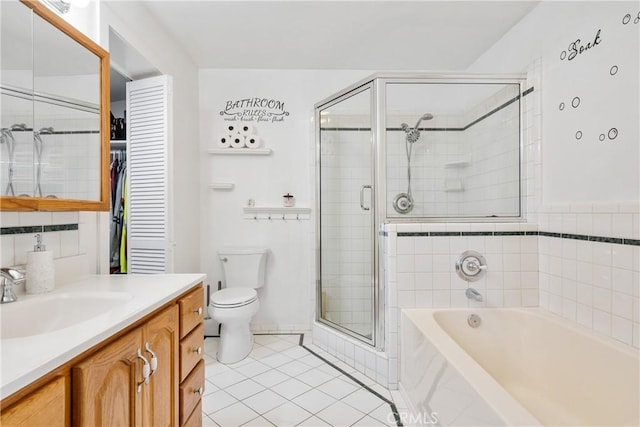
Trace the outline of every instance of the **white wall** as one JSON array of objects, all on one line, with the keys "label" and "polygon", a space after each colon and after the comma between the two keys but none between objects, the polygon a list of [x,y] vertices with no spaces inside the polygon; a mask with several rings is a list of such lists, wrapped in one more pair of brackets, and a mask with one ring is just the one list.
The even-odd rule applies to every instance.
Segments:
[{"label": "white wall", "polygon": [[[314,188],[312,174],[314,139],[312,122],[314,104],[370,73],[363,71],[261,70],[208,70],[200,70],[200,121],[201,143],[200,150],[202,171],[200,189],[203,195],[201,208],[202,222],[201,269],[209,275],[209,280],[215,290],[218,281],[223,279],[220,263],[215,254],[222,246],[265,246],[271,250],[265,287],[259,291],[261,307],[252,326],[255,330],[309,330],[311,326],[314,294],[313,234],[314,220],[295,221],[269,220],[256,221],[243,219],[242,209],[250,198],[255,200],[256,206],[282,206],[282,196],[287,193],[295,195],[297,207],[314,207]],[[227,101],[255,97],[276,99],[284,102],[284,108],[290,114],[280,123],[253,122],[257,134],[263,141],[263,145],[274,150],[270,156],[247,156],[207,155],[207,149],[216,147],[217,138],[223,131],[225,122],[220,114]],[[207,187],[214,182],[229,182],[234,184],[233,190],[213,190]]]},{"label": "white wall", "polygon": [[[544,204],[610,202],[640,202],[640,182],[638,165],[640,157],[638,109],[640,94],[639,74],[640,24],[633,24],[638,12],[638,2],[580,2],[570,2],[543,2],[509,32],[468,69],[473,72],[522,72],[534,59],[541,58],[544,119],[542,129],[543,145],[542,196]],[[560,59],[562,52],[568,50],[570,44],[580,38],[582,47],[593,42],[600,29],[600,43],[569,61]],[[607,135],[611,128],[618,128],[618,137],[612,141],[606,136],[604,143],[599,141],[600,134]],[[619,72],[611,77],[610,70],[613,65],[618,65]],[[581,98],[577,109],[570,105],[575,97]],[[625,14],[631,15],[629,24],[622,24]],[[578,141],[574,136],[580,130],[584,136]],[[560,111],[560,102],[566,104],[564,110]]]}]

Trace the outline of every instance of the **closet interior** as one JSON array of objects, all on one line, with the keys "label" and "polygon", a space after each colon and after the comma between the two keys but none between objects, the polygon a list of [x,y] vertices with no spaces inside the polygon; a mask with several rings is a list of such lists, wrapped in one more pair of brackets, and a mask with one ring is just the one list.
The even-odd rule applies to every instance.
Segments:
[{"label": "closet interior", "polygon": [[110,167],[110,240],[109,265],[111,274],[127,274],[127,237],[126,209],[128,198],[126,183],[127,173],[126,106],[126,83],[129,79],[111,67],[111,132]]}]

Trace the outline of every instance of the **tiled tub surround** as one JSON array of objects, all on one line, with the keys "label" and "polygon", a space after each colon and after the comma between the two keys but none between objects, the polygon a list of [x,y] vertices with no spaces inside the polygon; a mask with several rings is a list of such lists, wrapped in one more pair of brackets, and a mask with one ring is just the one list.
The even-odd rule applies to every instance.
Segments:
[{"label": "tiled tub surround", "polygon": [[[402,356],[401,391],[415,415],[434,414],[442,425],[636,425],[640,420],[640,362],[637,351],[608,337],[599,336],[591,331],[538,308],[478,308],[474,309],[410,309],[402,311]],[[468,327],[467,319],[470,314],[477,314],[483,320],[477,328]]]},{"label": "tiled tub surround", "polygon": [[[540,230],[546,230],[546,234],[561,233],[578,235],[578,238],[560,238],[542,233],[539,238],[540,306],[556,314],[640,349],[640,206],[636,204],[579,204],[581,205],[549,206],[543,208],[543,212],[538,214]],[[580,240],[580,236],[606,237],[610,239],[600,239]]]}]

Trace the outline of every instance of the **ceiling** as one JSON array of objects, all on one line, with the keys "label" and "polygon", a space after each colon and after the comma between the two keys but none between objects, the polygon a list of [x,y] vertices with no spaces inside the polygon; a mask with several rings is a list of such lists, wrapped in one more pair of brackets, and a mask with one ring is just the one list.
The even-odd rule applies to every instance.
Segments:
[{"label": "ceiling", "polygon": [[385,71],[408,70],[464,70],[537,5],[539,1],[436,1],[424,0],[404,1],[266,0],[257,1],[225,0],[158,0],[143,2],[150,12],[186,50],[198,68],[301,69],[353,69]]}]

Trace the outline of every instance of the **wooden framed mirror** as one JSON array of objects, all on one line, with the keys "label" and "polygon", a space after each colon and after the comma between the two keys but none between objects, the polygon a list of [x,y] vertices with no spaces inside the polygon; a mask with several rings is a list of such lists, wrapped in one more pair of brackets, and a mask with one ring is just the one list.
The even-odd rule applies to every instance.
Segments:
[{"label": "wooden framed mirror", "polygon": [[35,0],[0,1],[1,36],[0,81],[0,211],[109,211],[109,139],[110,135],[109,98],[109,53],[61,18],[43,4]]}]

